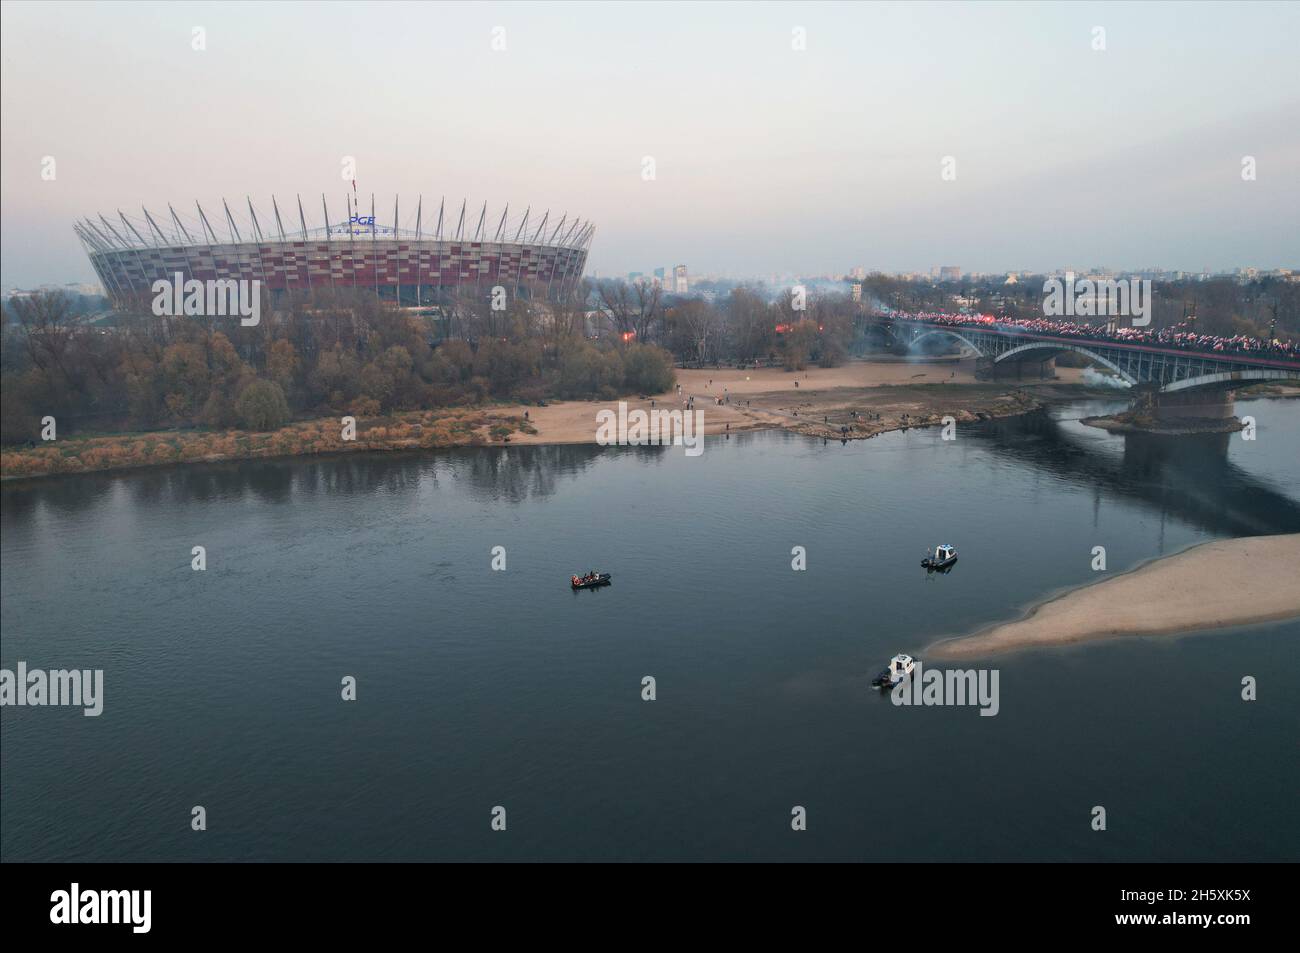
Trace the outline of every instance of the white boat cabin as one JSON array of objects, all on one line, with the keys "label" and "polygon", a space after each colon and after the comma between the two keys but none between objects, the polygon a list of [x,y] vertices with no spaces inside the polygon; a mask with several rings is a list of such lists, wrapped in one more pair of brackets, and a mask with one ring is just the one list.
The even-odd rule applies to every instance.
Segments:
[{"label": "white boat cabin", "polygon": [[890,673],[892,681],[897,681],[913,673],[915,666],[915,661],[910,655],[904,654],[897,654],[890,660]]}]

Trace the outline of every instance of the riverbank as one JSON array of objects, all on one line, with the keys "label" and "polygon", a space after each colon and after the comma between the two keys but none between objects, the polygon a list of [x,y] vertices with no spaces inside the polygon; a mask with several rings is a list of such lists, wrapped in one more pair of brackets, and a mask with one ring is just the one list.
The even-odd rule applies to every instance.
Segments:
[{"label": "riverbank", "polygon": [[[889,431],[940,425],[946,415],[960,423],[1018,415],[1040,409],[1050,403],[1087,397],[1113,397],[1115,392],[1083,386],[1080,369],[1060,369],[1056,381],[984,382],[975,380],[975,360],[938,359],[926,361],[856,361],[834,368],[810,368],[792,373],[779,368],[740,369],[679,369],[676,376],[682,391],[627,399],[629,409],[682,409],[686,398],[695,397],[695,410],[703,410],[706,435],[780,428],[814,437],[841,439],[867,439]],[[510,407],[511,414],[529,411],[536,433],[512,438],[514,442],[529,444],[593,443],[596,412],[618,402],[561,402],[542,408]]]},{"label": "riverbank", "polygon": [[925,650],[925,657],[951,660],[977,658],[1020,649],[1050,647],[1119,637],[1169,635],[1300,617],[1300,534],[1217,540],[1145,564],[1129,572],[1062,594],[1030,609],[1021,619],[996,625],[969,636],[939,641]]},{"label": "riverbank", "polygon": [[[973,360],[940,359],[924,362],[856,361],[837,367],[788,372],[778,368],[676,371],[680,391],[626,398],[629,409],[682,409],[688,396],[703,413],[705,435],[781,428],[814,437],[863,440],[888,431],[939,425],[949,416],[959,423],[1019,415],[1055,402],[1100,394],[1080,384],[1078,370],[1061,368],[1058,381],[995,383],[975,381]],[[340,416],[300,421],[271,432],[194,430],[70,436],[38,446],[0,450],[0,477],[5,480],[154,466],[346,452],[427,449],[478,445],[595,443],[599,411],[618,408],[616,401],[557,401],[544,406],[506,405],[405,412],[384,417],[358,418],[355,440],[343,440]]]},{"label": "riverbank", "polygon": [[505,443],[513,434],[525,434],[533,428],[523,417],[493,408],[455,408],[437,411],[419,411],[355,420],[355,434],[346,440],[341,416],[293,423],[273,431],[207,430],[165,431],[83,436],[74,436],[29,448],[11,448],[0,452],[0,477],[7,480],[156,466],[351,452],[412,450]]}]

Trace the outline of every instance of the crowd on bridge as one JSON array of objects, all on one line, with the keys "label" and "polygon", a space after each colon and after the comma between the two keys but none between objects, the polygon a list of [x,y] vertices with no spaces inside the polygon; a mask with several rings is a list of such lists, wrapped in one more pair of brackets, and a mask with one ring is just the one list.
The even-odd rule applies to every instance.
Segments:
[{"label": "crowd on bridge", "polygon": [[1272,340],[1244,335],[1227,336],[1199,333],[1193,330],[1193,324],[1187,321],[1165,328],[1158,329],[1118,326],[1110,330],[1104,325],[1045,318],[1015,319],[984,314],[969,314],[934,312],[904,313],[894,312],[891,317],[948,326],[1082,339],[1105,342],[1154,345],[1204,353],[1214,352],[1300,359],[1300,347],[1297,343]]}]

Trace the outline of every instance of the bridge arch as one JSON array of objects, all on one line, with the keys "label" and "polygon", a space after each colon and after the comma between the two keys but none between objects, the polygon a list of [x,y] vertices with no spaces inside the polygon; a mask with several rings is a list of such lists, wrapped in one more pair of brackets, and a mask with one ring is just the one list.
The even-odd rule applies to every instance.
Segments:
[{"label": "bridge arch", "polygon": [[1104,366],[1119,376],[1130,385],[1136,385],[1140,382],[1117,364],[1084,347],[1071,345],[1066,345],[1055,342],[1033,342],[1014,347],[994,358],[994,363],[1001,363],[1011,358],[1015,355],[1034,350],[1046,350],[1055,353],[1070,351],[1080,354]]},{"label": "bridge arch", "polygon": [[985,352],[963,335],[948,329],[935,329],[926,331],[912,338],[910,344],[915,345],[925,338],[932,335],[945,335],[953,337],[959,340],[972,350],[978,354],[983,355]]},{"label": "bridge arch", "polygon": [[1245,369],[1247,370],[1214,373],[1172,382],[1160,388],[1160,393],[1173,393],[1214,386],[1232,386],[1267,381],[1300,380],[1300,370],[1274,369]]}]

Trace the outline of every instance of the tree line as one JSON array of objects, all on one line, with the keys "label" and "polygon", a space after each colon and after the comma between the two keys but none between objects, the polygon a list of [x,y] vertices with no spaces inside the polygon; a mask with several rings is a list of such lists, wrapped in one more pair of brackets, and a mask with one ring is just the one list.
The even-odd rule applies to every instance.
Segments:
[{"label": "tree line", "polygon": [[842,363],[849,355],[855,336],[855,321],[863,312],[846,294],[809,295],[800,287],[786,288],[772,298],[756,287],[739,286],[716,298],[666,296],[652,283],[609,280],[596,283],[592,297],[603,324],[623,339],[655,343],[669,351],[678,363],[688,366],[709,366],[723,364],[775,364],[794,371],[815,364],[828,367]]},{"label": "tree line", "polygon": [[[1255,337],[1275,336],[1285,340],[1300,338],[1300,282],[1269,276],[1243,283],[1228,277],[1152,281],[1153,328],[1173,326],[1194,317],[1198,332],[1229,336],[1242,334]],[[1043,276],[1032,276],[1009,286],[1002,277],[939,282],[916,282],[881,274],[869,274],[863,282],[862,302],[871,310],[885,306],[904,311],[955,311],[954,298],[970,301],[969,309],[1019,319],[1043,317]]]},{"label": "tree line", "polygon": [[588,330],[585,287],[562,300],[542,302],[522,297],[495,310],[490,299],[466,292],[430,309],[401,309],[365,290],[320,290],[271,302],[265,291],[260,323],[246,328],[237,317],[165,317],[143,308],[117,316],[110,325],[88,323],[66,294],[55,292],[13,298],[6,302],[0,362],[0,439],[9,444],[38,440],[43,416],[54,416],[62,433],[125,431],[196,427],[270,430],[296,418],[341,414],[364,416],[498,400],[534,402],[549,398],[610,398],[633,393],[660,393],[674,386],[672,356],[654,344],[618,338],[597,339]]},{"label": "tree line", "polygon": [[467,288],[423,309],[400,308],[365,289],[322,289],[272,300],[264,291],[259,325],[244,327],[237,317],[161,316],[144,306],[116,316],[110,323],[89,323],[84,309],[61,291],[14,297],[5,304],[0,376],[0,439],[11,444],[38,440],[42,417],[54,416],[65,432],[105,432],[197,427],[269,430],[294,419],[335,414],[366,416],[496,400],[532,403],[547,399],[603,399],[668,392],[675,382],[674,364],[775,363],[792,370],[814,363],[833,367],[849,353],[855,309],[844,297],[802,298],[796,288],[771,302],[754,290],[739,287],[717,305],[700,299],[666,299],[657,288],[641,283],[585,281],[558,300],[520,296],[503,304],[485,291]]},{"label": "tree line", "polygon": [[[366,416],[500,400],[533,403],[547,399],[600,399],[663,393],[674,386],[674,366],[773,365],[796,371],[810,365],[835,366],[869,343],[862,319],[887,308],[909,311],[954,310],[959,296],[973,309],[1023,318],[1042,314],[1041,282],[1006,285],[1003,279],[925,283],[872,273],[861,282],[861,302],[846,294],[806,294],[799,286],[771,295],[758,287],[738,286],[709,298],[672,296],[648,282],[584,281],[557,299],[521,294],[503,304],[484,289],[464,289],[422,309],[400,308],[365,289],[320,289],[272,300],[265,294],[259,325],[245,328],[237,318],[157,316],[144,307],[117,316],[110,324],[92,323],[86,302],[58,291],[11,298],[5,305],[0,357],[0,440],[9,444],[36,441],[42,417],[55,416],[63,433],[198,427],[270,430],[294,419],[340,414]],[[1169,326],[1195,314],[1197,328],[1207,333],[1300,337],[1300,284],[1271,279],[1247,283],[1220,280],[1155,283],[1153,326]]]}]

